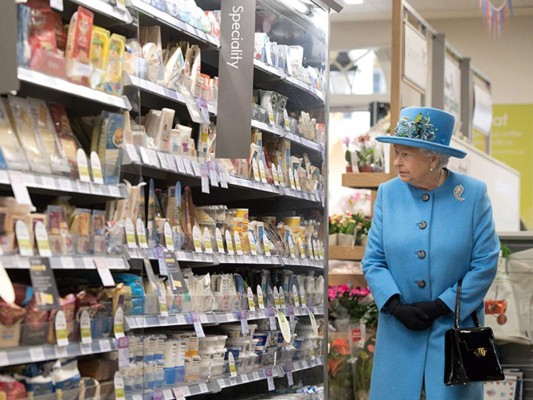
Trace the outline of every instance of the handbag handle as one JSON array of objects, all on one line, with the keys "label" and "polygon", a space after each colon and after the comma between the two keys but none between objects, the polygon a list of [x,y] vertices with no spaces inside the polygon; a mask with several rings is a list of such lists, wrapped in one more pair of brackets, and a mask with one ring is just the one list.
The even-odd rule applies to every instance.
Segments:
[{"label": "handbag handle", "polygon": [[[460,311],[461,294],[462,286],[462,280],[461,278],[458,282],[457,287],[457,291],[455,308],[454,329],[459,329]],[[478,317],[476,311],[474,310],[471,315],[472,318],[474,323],[475,327],[480,327],[480,325]]]}]

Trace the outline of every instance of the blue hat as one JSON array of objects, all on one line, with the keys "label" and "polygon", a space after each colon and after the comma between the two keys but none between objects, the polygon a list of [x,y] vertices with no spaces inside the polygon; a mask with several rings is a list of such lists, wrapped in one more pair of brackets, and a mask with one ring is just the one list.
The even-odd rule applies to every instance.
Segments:
[{"label": "blue hat", "polygon": [[394,135],[380,136],[376,137],[376,140],[381,142],[421,148],[434,151],[458,158],[464,158],[467,154],[466,152],[449,146],[454,127],[455,119],[453,115],[447,112],[438,109],[426,107],[407,107],[401,111],[399,120],[394,131]]}]

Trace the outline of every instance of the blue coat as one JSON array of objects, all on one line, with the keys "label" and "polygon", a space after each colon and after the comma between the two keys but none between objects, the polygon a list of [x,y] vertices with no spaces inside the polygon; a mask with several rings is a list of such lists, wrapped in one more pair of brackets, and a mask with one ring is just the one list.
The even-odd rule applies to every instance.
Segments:
[{"label": "blue coat", "polygon": [[[455,306],[456,284],[463,277],[461,316],[463,326],[474,326],[469,314],[476,310],[483,324],[483,299],[496,274],[497,262],[500,247],[493,220],[492,209],[484,183],[470,177],[450,171],[445,183],[432,191],[421,190],[396,178],[380,185],[374,208],[374,214],[363,261],[363,272],[380,311],[391,295],[400,294],[404,303],[434,300],[439,297],[453,311]],[[409,330],[393,316],[382,311],[379,316],[377,338],[370,396],[370,400],[419,400],[424,379],[427,400],[483,400],[482,383],[448,387],[443,384],[444,366],[444,333],[453,326],[453,313],[437,319],[430,328],[422,331]]]}]

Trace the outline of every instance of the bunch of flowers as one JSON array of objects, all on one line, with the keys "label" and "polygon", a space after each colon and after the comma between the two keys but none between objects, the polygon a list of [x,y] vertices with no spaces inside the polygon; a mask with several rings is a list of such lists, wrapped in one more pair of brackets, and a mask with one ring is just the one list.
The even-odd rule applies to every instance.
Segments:
[{"label": "bunch of flowers", "polygon": [[362,212],[352,213],[350,211],[346,211],[344,215],[335,214],[329,217],[329,234],[341,233],[342,234],[355,236],[355,241],[358,245],[364,237],[367,236],[371,225],[371,218]]},{"label": "bunch of flowers", "polygon": [[373,298],[368,288],[360,287],[351,288],[346,284],[328,287],[329,309],[329,317],[331,320],[338,319],[344,319],[349,318],[350,322],[354,323],[359,322],[363,322],[368,327],[375,328],[377,324],[378,310]]},{"label": "bunch of flowers", "polygon": [[351,360],[351,353],[348,341],[339,337],[331,342],[330,350],[328,356],[328,398],[339,400],[354,400],[353,385],[353,360]]},{"label": "bunch of flowers", "polygon": [[419,139],[426,141],[432,142],[434,140],[436,128],[431,124],[429,117],[425,117],[420,113],[412,120],[405,116],[401,118],[396,127],[394,135],[399,137],[403,137]]},{"label": "bunch of flowers", "polygon": [[349,168],[353,170],[356,166],[359,172],[382,172],[384,160],[382,147],[377,145],[377,143],[374,138],[370,133],[365,133],[354,138],[346,137],[343,141],[345,148],[345,159]]},{"label": "bunch of flowers", "polygon": [[329,234],[335,234],[340,232],[340,228],[342,219],[342,215],[337,214],[333,214],[333,215],[329,217]]}]

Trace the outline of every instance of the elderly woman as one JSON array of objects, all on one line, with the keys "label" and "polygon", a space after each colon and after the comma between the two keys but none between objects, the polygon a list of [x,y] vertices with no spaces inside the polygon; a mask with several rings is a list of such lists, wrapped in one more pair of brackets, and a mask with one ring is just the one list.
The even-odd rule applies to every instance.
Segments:
[{"label": "elderly woman", "polygon": [[475,179],[446,169],[449,156],[463,158],[467,153],[449,146],[455,120],[451,114],[432,108],[409,107],[403,110],[393,136],[381,136],[376,140],[394,145],[394,164],[398,177],[380,185],[375,203],[373,220],[363,261],[363,272],[380,311],[375,355],[370,396],[370,400],[417,400],[426,396],[428,400],[483,400],[482,383],[454,386],[444,386],[444,333],[452,327],[457,283],[462,277],[461,319],[464,326],[474,326],[470,316],[474,310],[483,322],[483,299],[496,274],[497,262],[500,247],[493,220],[492,211],[485,184]]}]

